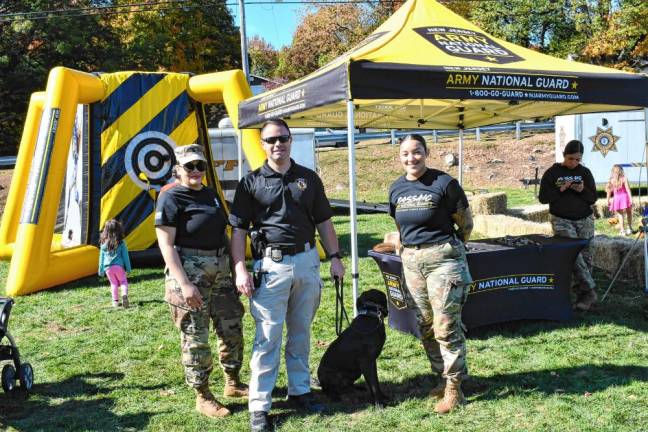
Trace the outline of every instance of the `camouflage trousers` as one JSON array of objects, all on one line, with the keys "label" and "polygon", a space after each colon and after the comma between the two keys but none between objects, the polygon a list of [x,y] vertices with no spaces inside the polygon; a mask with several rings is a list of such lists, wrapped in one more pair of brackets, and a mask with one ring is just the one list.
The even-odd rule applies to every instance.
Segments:
[{"label": "camouflage trousers", "polygon": [[457,239],[441,245],[422,246],[418,249],[407,247],[403,248],[401,255],[404,278],[415,307],[417,319],[423,345],[432,367],[433,372],[453,381],[461,381],[467,373],[465,339],[461,315],[462,308],[467,296],[469,284],[472,280],[467,265],[463,243]]},{"label": "camouflage trousers", "polygon": [[[554,235],[567,238],[590,239],[594,236],[594,219],[592,215],[585,218],[577,220],[570,220],[551,215],[551,223]],[[572,286],[576,287],[576,291],[582,292],[595,289],[595,283],[591,274],[592,268],[592,259],[589,244],[579,253],[576,259],[572,276]]]},{"label": "camouflage trousers", "polygon": [[181,335],[182,362],[183,363],[186,383],[195,389],[207,383],[212,369],[212,357],[209,341],[209,326],[211,320],[218,338],[219,361],[225,373],[237,374],[241,367],[243,358],[243,345],[242,318],[244,309],[232,282],[228,256],[208,256],[192,255],[181,253],[180,255],[183,266],[188,278],[199,290],[202,296],[203,306],[199,311],[188,311],[179,284],[167,273],[165,284],[165,300],[180,307],[170,306],[172,318]]}]

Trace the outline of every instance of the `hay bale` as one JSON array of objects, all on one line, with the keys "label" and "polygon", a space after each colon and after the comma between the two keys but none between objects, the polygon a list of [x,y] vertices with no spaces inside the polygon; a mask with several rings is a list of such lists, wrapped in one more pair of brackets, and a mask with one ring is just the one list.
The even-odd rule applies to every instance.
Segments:
[{"label": "hay bale", "polygon": [[514,217],[505,215],[483,215],[481,214],[474,217],[474,231],[490,238],[495,237],[502,237],[508,235],[542,234],[553,235],[550,223],[539,223],[528,221]]},{"label": "hay bale", "polygon": [[500,214],[505,213],[507,208],[507,197],[505,192],[497,192],[495,193],[489,193],[473,195],[468,197],[470,205],[473,215],[483,214],[481,215]]},{"label": "hay bale", "polygon": [[[635,238],[617,237],[609,237],[605,235],[597,235],[590,241],[590,248],[594,266],[604,271],[608,278],[612,278],[618,269],[625,256],[630,250],[635,241]],[[619,275],[619,279],[628,282],[635,283],[642,287],[644,284],[644,271],[643,240],[639,240]]]},{"label": "hay bale", "polygon": [[510,208],[507,212],[508,215],[512,216],[529,221],[541,223],[550,221],[549,206],[544,204],[539,204],[522,207]]}]

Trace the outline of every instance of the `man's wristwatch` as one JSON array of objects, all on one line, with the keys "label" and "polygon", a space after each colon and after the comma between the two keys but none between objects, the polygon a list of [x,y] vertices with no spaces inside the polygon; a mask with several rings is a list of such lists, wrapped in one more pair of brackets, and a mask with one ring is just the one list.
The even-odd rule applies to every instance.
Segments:
[{"label": "man's wristwatch", "polygon": [[336,258],[340,259],[342,258],[340,253],[338,252],[336,252],[328,255],[328,259],[331,259]]}]

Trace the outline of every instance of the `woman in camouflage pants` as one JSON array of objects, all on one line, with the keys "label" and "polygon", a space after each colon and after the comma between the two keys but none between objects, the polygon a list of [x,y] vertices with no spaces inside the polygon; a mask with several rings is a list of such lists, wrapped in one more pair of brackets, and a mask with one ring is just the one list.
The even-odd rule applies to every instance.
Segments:
[{"label": "woman in camouflage pants", "polygon": [[[563,152],[563,162],[553,164],[543,175],[540,186],[539,199],[541,203],[548,204],[554,235],[568,238],[591,239],[594,235],[594,222],[592,206],[596,201],[597,197],[595,180],[590,170],[580,164],[584,150],[583,144],[577,140],[573,140],[567,143]],[[597,295],[595,291],[595,283],[591,274],[592,260],[588,244],[577,256],[572,277],[572,284],[577,296],[574,306],[577,310],[587,311],[597,302]]]},{"label": "woman in camouflage pants", "polygon": [[222,417],[230,414],[229,410],[220,404],[209,389],[209,377],[212,370],[212,357],[209,341],[211,323],[218,337],[219,359],[225,375],[224,397],[248,397],[248,388],[238,379],[243,357],[242,319],[244,308],[233,285],[229,263],[227,235],[225,231],[227,220],[215,190],[201,184],[207,167],[207,162],[201,147],[196,144],[175,148],[179,183],[161,193],[156,206],[155,223],[158,243],[166,264],[165,299],[170,305],[173,321],[180,332],[182,356],[186,383],[196,391],[196,411],[210,417]]},{"label": "woman in camouflage pants", "polygon": [[395,219],[403,246],[401,253],[405,282],[416,307],[417,319],[423,344],[433,371],[440,377],[438,385],[431,390],[431,396],[441,400],[434,406],[437,413],[446,413],[465,402],[460,383],[466,374],[465,338],[461,320],[461,312],[471,280],[466,261],[464,242],[468,241],[472,228],[472,218],[465,193],[457,181],[446,173],[426,166],[425,161],[428,154],[425,140],[418,133],[406,136],[400,146],[400,157],[405,173],[393,183],[390,189],[390,213]]}]

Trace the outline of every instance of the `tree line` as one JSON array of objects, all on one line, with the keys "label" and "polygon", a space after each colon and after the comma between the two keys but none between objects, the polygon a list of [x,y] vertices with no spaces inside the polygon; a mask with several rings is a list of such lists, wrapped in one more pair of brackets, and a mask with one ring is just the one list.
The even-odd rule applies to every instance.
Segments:
[{"label": "tree line", "polygon": [[[134,3],[145,4],[131,0],[13,0],[9,2],[0,2],[0,155],[16,154],[31,93],[45,89],[49,70],[56,66],[64,66],[88,72],[106,72],[134,70],[202,73],[240,68],[240,36],[224,0],[217,1],[153,2],[153,6],[129,6]],[[37,16],[29,14],[36,11],[45,11]]]},{"label": "tree line", "polygon": [[[14,0],[0,3],[0,154],[16,154],[30,93],[44,89],[49,69],[59,65],[90,72],[129,70],[209,72],[240,68],[240,42],[238,30],[224,0],[188,0],[180,2],[134,2],[130,0]],[[648,0],[441,0],[443,4],[495,36],[550,55],[632,71],[648,71]],[[355,46],[380,25],[405,2],[398,0],[368,0],[362,3],[304,5],[301,12],[301,20],[290,45],[278,49],[259,36],[251,37],[248,45],[251,73],[281,82],[297,79],[317,69]],[[29,13],[42,11],[37,17]]]}]

